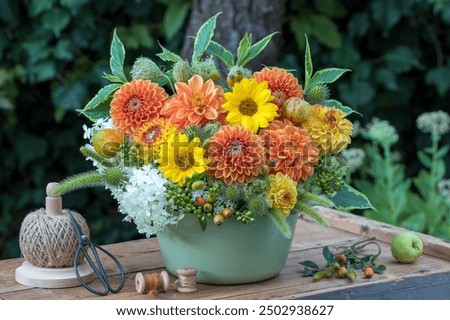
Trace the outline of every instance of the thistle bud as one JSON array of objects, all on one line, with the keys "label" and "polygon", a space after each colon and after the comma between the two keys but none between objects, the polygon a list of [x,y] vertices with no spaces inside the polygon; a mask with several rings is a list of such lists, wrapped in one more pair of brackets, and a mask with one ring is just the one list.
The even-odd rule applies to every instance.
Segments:
[{"label": "thistle bud", "polygon": [[188,81],[194,74],[190,65],[188,61],[183,60],[179,60],[181,61],[176,62],[173,67],[173,77],[175,82],[182,82],[187,83]]},{"label": "thistle bud", "polygon": [[321,83],[319,84],[314,86],[309,89],[307,93],[307,99],[310,104],[321,104],[330,97],[330,92],[329,87],[325,84]]},{"label": "thistle bud", "polygon": [[150,59],[145,57],[138,57],[135,61],[130,72],[133,79],[140,79],[149,80],[153,82],[157,82],[162,75],[163,74],[159,67]]},{"label": "thistle bud", "polygon": [[105,182],[113,186],[117,186],[121,184],[121,183],[124,179],[124,174],[120,168],[116,167],[110,167],[112,168],[107,168],[104,174]]},{"label": "thistle bud", "polygon": [[205,81],[209,79],[215,81],[220,79],[220,73],[218,69],[215,64],[214,60],[211,58],[207,58],[207,59],[200,61],[194,61],[192,64],[192,72],[201,76]]}]

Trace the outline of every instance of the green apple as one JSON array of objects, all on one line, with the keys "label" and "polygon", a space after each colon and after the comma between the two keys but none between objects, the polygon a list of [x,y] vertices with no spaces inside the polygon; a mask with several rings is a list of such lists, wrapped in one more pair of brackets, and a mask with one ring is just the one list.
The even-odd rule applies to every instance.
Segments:
[{"label": "green apple", "polygon": [[391,243],[391,252],[394,258],[398,261],[402,263],[410,263],[414,262],[422,255],[423,249],[423,243],[418,235],[410,231],[404,231],[395,235]]}]

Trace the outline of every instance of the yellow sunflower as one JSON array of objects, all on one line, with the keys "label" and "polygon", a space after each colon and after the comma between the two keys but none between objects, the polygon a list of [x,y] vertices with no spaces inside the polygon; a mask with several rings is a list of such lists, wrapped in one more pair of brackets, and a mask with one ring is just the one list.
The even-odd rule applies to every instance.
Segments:
[{"label": "yellow sunflower", "polygon": [[251,79],[243,78],[240,82],[235,84],[232,92],[228,92],[224,94],[226,101],[221,107],[229,112],[226,119],[230,125],[241,125],[247,129],[255,133],[257,132],[259,128],[264,128],[268,126],[270,121],[273,121],[278,115],[277,111],[278,109],[277,105],[273,103],[274,97],[268,87],[267,81],[258,82],[256,79]]},{"label": "yellow sunflower", "polygon": [[279,172],[275,175],[269,175],[269,187],[268,198],[272,203],[272,207],[281,211],[285,216],[289,216],[290,212],[294,207],[297,201],[297,190],[296,183],[291,179],[287,176]]},{"label": "yellow sunflower", "polygon": [[171,135],[165,143],[161,147],[160,156],[158,160],[159,164],[160,164],[159,169],[163,174],[165,178],[167,178],[173,182],[182,185],[186,177],[192,177],[196,173],[202,173],[206,171],[209,160],[204,157],[205,150],[200,147],[200,139],[197,137],[190,141],[189,140],[186,134],[177,133]]}]

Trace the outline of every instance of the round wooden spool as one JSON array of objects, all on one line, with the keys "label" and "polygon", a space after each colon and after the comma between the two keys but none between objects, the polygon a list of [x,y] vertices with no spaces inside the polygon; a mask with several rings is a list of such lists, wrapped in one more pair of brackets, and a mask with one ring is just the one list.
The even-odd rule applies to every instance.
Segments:
[{"label": "round wooden spool", "polygon": [[[48,288],[61,288],[79,286],[80,284],[78,279],[76,276],[74,267],[63,267],[59,268],[55,267],[42,267],[36,266],[25,260],[22,265],[15,270],[15,278],[18,283],[31,287]],[[60,216],[63,214],[62,205],[62,198],[53,196],[53,190],[59,183],[49,183],[47,186],[47,192],[45,214],[51,216]],[[80,277],[87,283],[92,282],[95,278],[94,272],[87,262],[83,259],[77,266]]]}]

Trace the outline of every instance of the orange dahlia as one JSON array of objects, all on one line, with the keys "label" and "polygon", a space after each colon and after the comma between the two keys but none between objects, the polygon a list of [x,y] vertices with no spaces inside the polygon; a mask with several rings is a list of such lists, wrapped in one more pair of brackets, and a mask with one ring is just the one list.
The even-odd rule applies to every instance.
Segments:
[{"label": "orange dahlia", "polygon": [[281,68],[274,67],[273,69],[265,68],[258,72],[254,72],[254,76],[259,82],[264,81],[268,81],[268,88],[271,90],[272,94],[275,98],[272,102],[278,106],[278,113],[281,117],[283,104],[288,98],[295,97],[303,98],[304,93],[302,86],[298,82],[297,78],[295,78],[292,74]]},{"label": "orange dahlia", "polygon": [[345,113],[339,109],[318,105],[313,105],[311,110],[306,120],[302,123],[302,127],[309,131],[311,138],[319,148],[322,154],[337,154],[346,148],[351,141],[351,137],[353,126],[349,120],[345,118]]},{"label": "orange dahlia", "polygon": [[234,182],[240,183],[251,182],[255,177],[259,175],[259,168],[265,164],[264,149],[261,138],[257,135],[241,126],[235,126],[225,125],[211,138],[208,153],[208,159],[210,160],[209,173],[218,179],[222,179],[226,184],[230,184]]},{"label": "orange dahlia", "polygon": [[113,121],[114,126],[124,132],[133,135],[141,126],[143,124],[159,117],[160,110],[166,101],[168,97],[167,93],[155,83],[148,80],[143,80],[139,79],[124,84],[115,92],[111,102],[110,115]]},{"label": "orange dahlia", "polygon": [[195,75],[187,81],[188,83],[179,82],[175,83],[176,93],[161,110],[161,115],[170,119],[172,123],[176,124],[179,129],[183,129],[192,124],[198,125],[202,125],[213,122],[223,122],[226,111],[221,106],[224,101],[223,94],[223,90],[220,86],[216,86],[210,78],[205,83],[200,75]]},{"label": "orange dahlia", "polygon": [[137,131],[133,139],[135,143],[139,144],[139,157],[147,164],[154,160],[159,156],[162,143],[168,140],[168,137],[176,133],[176,128],[168,119],[159,118],[148,122],[142,125]]},{"label": "orange dahlia", "polygon": [[275,173],[280,172],[288,176],[297,183],[299,180],[306,181],[308,177],[314,173],[314,165],[317,164],[319,157],[319,149],[313,143],[307,130],[294,126],[289,120],[280,121],[275,119],[267,129],[262,130],[260,134],[264,141],[268,163],[271,169],[271,173]]}]

